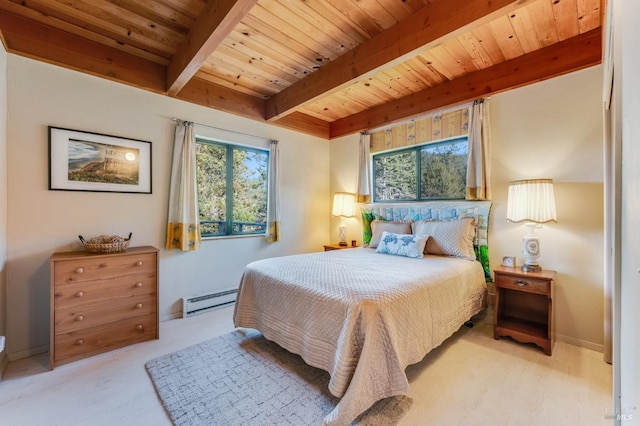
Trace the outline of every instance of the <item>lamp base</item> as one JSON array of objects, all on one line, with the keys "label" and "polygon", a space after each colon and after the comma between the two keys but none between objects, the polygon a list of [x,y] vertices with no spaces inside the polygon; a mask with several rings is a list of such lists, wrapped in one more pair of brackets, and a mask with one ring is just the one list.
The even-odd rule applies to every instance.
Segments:
[{"label": "lamp base", "polygon": [[521,270],[524,272],[541,272],[542,270],[541,266],[537,264],[526,264],[526,263],[521,266]]},{"label": "lamp base", "polygon": [[344,217],[341,217],[341,219],[339,229],[339,238],[340,236],[339,246],[347,246],[346,237],[346,228],[345,221]]},{"label": "lamp base", "polygon": [[527,225],[527,233],[522,237],[523,245],[522,253],[525,259],[525,260],[521,267],[523,272],[540,272],[542,269],[536,260],[540,257],[540,245],[539,238],[534,231],[541,225],[529,222]]}]

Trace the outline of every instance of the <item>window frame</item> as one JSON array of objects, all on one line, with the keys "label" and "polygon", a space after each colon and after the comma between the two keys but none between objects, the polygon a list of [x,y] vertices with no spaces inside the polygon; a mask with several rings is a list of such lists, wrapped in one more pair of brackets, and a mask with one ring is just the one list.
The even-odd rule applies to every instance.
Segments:
[{"label": "window frame", "polygon": [[[421,168],[422,158],[421,151],[427,147],[435,147],[443,145],[447,145],[457,143],[464,141],[468,142],[468,134],[451,138],[414,145],[407,147],[376,152],[370,155],[371,159],[371,173],[372,203],[405,203],[427,201],[450,200],[466,200],[465,196],[459,197],[445,197],[421,198],[422,188]],[[395,199],[381,200],[377,198],[376,175],[376,157],[380,157],[405,153],[415,151],[416,189],[416,194],[417,198],[411,199]],[[467,160],[468,162],[469,150],[467,147]]]},{"label": "window frame", "polygon": [[[265,154],[266,156],[267,179],[265,184],[266,204],[268,207],[269,195],[270,163],[270,149],[224,141],[217,138],[196,135],[196,145],[201,144],[212,145],[225,148],[225,165],[226,169],[225,190],[225,234],[203,234],[201,226],[200,236],[203,240],[208,239],[242,238],[256,236],[262,236],[266,235],[267,229],[267,224],[265,219],[264,229],[261,231],[237,233],[233,231],[233,190],[228,191],[229,183],[233,188],[233,155],[235,150],[250,151]],[[199,181],[195,183],[199,186]],[[198,220],[200,224],[200,216]]]}]

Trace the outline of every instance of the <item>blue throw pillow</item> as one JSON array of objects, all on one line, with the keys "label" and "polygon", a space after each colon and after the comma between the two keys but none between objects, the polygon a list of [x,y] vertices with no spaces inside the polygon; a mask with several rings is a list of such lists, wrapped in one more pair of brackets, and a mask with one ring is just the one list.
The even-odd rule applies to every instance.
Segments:
[{"label": "blue throw pillow", "polygon": [[382,234],[380,242],[376,250],[379,253],[396,255],[414,258],[423,258],[423,253],[428,236],[422,236],[411,234],[397,234],[384,231]]}]

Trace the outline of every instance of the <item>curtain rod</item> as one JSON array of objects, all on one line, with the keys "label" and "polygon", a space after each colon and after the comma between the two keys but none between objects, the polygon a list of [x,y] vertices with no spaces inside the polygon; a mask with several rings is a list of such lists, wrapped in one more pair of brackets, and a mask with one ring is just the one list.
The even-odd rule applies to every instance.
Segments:
[{"label": "curtain rod", "polygon": [[241,135],[251,137],[265,141],[272,141],[277,142],[277,140],[269,139],[271,138],[259,136],[246,133],[232,130],[225,129],[209,125],[199,123],[187,120],[180,119],[176,117],[171,117],[171,120],[178,122],[184,122],[191,123],[196,126],[208,128]]}]

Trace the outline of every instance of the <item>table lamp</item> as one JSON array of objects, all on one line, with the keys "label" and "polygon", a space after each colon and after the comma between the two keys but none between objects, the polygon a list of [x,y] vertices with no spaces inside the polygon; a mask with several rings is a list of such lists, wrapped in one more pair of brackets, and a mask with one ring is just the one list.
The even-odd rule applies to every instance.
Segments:
[{"label": "table lamp", "polygon": [[523,254],[525,261],[521,267],[524,272],[538,272],[542,270],[537,260],[540,255],[540,243],[535,231],[543,223],[556,222],[556,214],[553,181],[549,179],[531,179],[510,182],[508,191],[507,222],[525,222],[527,226],[527,232],[523,237]]},{"label": "table lamp", "polygon": [[338,216],[341,218],[339,230],[340,239],[339,246],[347,246],[346,237],[346,229],[345,218],[354,216],[355,193],[338,192],[334,194],[332,216]]}]

